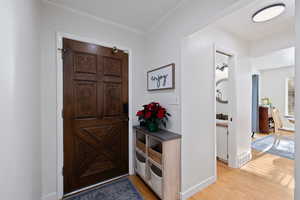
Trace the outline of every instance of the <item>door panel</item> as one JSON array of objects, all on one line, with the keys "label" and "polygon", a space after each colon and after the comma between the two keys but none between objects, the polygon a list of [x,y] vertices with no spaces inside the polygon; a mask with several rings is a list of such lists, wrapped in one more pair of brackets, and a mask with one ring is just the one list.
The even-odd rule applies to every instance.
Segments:
[{"label": "door panel", "polygon": [[84,81],[75,81],[73,82],[74,92],[74,99],[75,109],[76,111],[75,118],[79,119],[82,118],[96,118],[97,114],[97,84],[96,82]]},{"label": "door panel", "polygon": [[107,57],[104,57],[104,75],[121,77],[122,67],[121,63],[119,59],[115,59]]},{"label": "door panel", "polygon": [[112,53],[112,49],[82,42],[67,39],[63,39],[63,44],[66,51],[64,55],[64,141],[64,194],[128,173],[128,114],[123,105],[128,104],[128,55],[120,50],[117,54]]},{"label": "door panel", "polygon": [[74,52],[74,69],[75,73],[87,73],[96,74],[97,72],[97,57],[96,55],[83,53],[76,52],[75,54]]},{"label": "door panel", "polygon": [[123,86],[119,83],[105,83],[104,86],[104,93],[106,94],[104,97],[104,115],[105,117],[118,116],[122,115],[122,90],[121,86]]}]

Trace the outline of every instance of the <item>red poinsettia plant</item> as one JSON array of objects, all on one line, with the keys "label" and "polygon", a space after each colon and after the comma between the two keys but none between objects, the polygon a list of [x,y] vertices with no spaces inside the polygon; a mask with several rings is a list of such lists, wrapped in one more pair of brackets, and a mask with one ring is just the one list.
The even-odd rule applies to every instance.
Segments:
[{"label": "red poinsettia plant", "polygon": [[168,121],[168,117],[172,116],[167,112],[165,108],[160,105],[160,104],[156,102],[153,102],[149,104],[143,106],[143,110],[139,110],[136,115],[137,115],[141,125],[144,126],[150,126],[162,124],[165,128],[166,126],[166,122]]}]

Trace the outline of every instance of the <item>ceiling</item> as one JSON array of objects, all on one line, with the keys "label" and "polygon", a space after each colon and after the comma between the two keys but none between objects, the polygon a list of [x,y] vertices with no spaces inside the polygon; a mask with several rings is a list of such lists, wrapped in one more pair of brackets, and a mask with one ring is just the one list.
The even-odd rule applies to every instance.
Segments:
[{"label": "ceiling", "polygon": [[120,0],[56,0],[44,0],[51,3],[70,8],[93,16],[103,20],[110,21],[111,23],[118,24],[124,27],[124,26],[137,32],[145,32],[149,30],[165,16],[171,12],[178,6],[179,6],[182,0]]},{"label": "ceiling", "polygon": [[[295,0],[256,0],[247,6],[237,11],[230,15],[225,17],[217,22],[217,26],[225,30],[234,34],[239,37],[248,41],[255,41],[263,39],[275,33],[279,33],[287,31],[294,31],[295,7]],[[252,15],[258,10],[266,6],[270,5],[276,3],[284,3],[286,6],[286,10],[282,15],[267,22],[261,23],[256,23],[252,22]]]},{"label": "ceiling", "polygon": [[290,48],[282,49],[271,53],[267,55],[265,55],[261,57],[254,58],[252,61],[252,65],[254,69],[259,70],[265,70],[278,68],[285,67],[295,66],[295,48],[293,47]]}]

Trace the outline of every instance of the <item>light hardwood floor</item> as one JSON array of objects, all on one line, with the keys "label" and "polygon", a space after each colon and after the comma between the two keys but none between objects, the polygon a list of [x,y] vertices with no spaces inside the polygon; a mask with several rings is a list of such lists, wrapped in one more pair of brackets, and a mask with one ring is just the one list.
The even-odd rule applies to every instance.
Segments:
[{"label": "light hardwood floor", "polygon": [[[255,151],[253,151],[253,159],[243,167],[240,169],[232,169],[219,161],[217,166],[218,172],[218,181],[204,190],[196,194],[188,200],[293,200],[294,182],[294,161],[280,157]],[[156,200],[158,199],[144,184],[137,176],[131,176],[130,178],[141,194],[144,196],[145,200]]]}]

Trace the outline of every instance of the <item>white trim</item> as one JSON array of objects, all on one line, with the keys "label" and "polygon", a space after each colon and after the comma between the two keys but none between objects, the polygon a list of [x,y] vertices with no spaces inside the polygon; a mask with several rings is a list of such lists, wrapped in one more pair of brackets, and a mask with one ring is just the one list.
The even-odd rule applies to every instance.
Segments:
[{"label": "white trim", "polygon": [[238,158],[234,159],[236,160],[235,168],[240,168],[242,167],[250,161],[251,161],[252,157],[252,155],[251,151],[250,151],[243,153],[236,157]]},{"label": "white trim", "polygon": [[50,193],[45,195],[40,199],[43,200],[57,200],[58,198],[57,197],[57,193],[56,192],[52,192],[54,193]]},{"label": "white trim", "polygon": [[228,133],[229,131],[228,138],[228,157],[229,155],[228,162],[228,166],[231,167],[235,168],[236,167],[235,162],[236,164],[236,156],[238,147],[237,140],[237,133],[238,135],[237,128],[237,117],[238,119],[237,111],[238,113],[237,106],[237,84],[236,80],[237,76],[236,69],[237,71],[237,66],[236,53],[229,50],[226,51],[231,55],[231,56],[229,60],[229,71],[228,69],[229,75],[229,79],[230,85],[229,106],[230,110],[229,117],[230,119],[228,125]]},{"label": "white trim", "polygon": [[203,181],[191,187],[187,190],[185,192],[181,192],[181,200],[185,200],[191,197],[197,193],[201,191],[210,185],[216,182],[217,179],[216,176],[211,176],[213,177],[210,177]]},{"label": "white trim", "polygon": [[[214,145],[214,176],[216,177],[218,176],[217,169],[217,127],[215,126],[213,126]],[[213,64],[213,72],[214,70],[213,77],[213,91],[216,91],[216,56],[217,48],[216,44],[213,44],[213,59],[214,57]],[[218,123],[217,122],[216,116],[217,108],[216,96],[216,92],[214,92],[212,102],[214,102],[213,107],[214,112],[215,114],[213,116],[214,124]]]},{"label": "white trim", "polygon": [[289,115],[288,110],[288,82],[290,79],[288,76],[285,80],[285,109],[284,113],[285,111],[285,116],[288,116]]},{"label": "white trim", "polygon": [[63,45],[62,41],[63,37],[62,35],[58,33],[57,36],[57,50],[56,48],[57,56],[57,92],[56,90],[57,98],[57,127],[57,172],[57,199],[62,199],[63,195],[63,177],[62,173],[63,165],[63,121],[62,117],[63,99],[63,68],[62,55],[60,51],[58,51],[58,48],[62,49]]},{"label": "white trim", "polygon": [[[187,0],[181,0],[181,1],[177,3],[177,5],[172,8],[163,16],[158,20],[147,30],[142,30],[128,26],[103,18],[92,15],[87,12],[84,12],[61,4],[48,0],[42,0],[42,2],[58,7],[59,7],[77,14],[99,21],[99,22],[115,26],[134,33],[141,35],[149,34],[154,31],[158,29],[170,16],[175,13],[175,11],[183,7]],[[212,18],[205,24],[208,25],[227,15],[232,11],[238,10],[247,4],[251,2],[250,0],[240,0],[240,1],[232,5],[228,8],[221,12],[219,15]]]},{"label": "white trim", "polygon": [[[241,0],[233,4],[224,10],[222,11],[218,15],[213,17],[208,20],[203,27],[205,27],[216,22],[218,20],[232,13],[233,12],[238,10],[246,6],[252,2],[251,0]],[[146,34],[151,34],[153,31],[158,30],[161,25],[179,9],[183,7],[187,1],[188,0],[181,0],[175,7],[171,8],[169,12],[167,12],[164,16],[160,17],[162,18],[155,23],[154,23],[152,27],[147,30]],[[199,30],[198,28],[198,31],[192,33],[192,34],[189,33],[185,36],[191,35],[198,32]],[[201,26],[200,28],[200,32],[202,30]]]},{"label": "white trim", "polygon": [[295,68],[295,65],[286,65],[288,66],[284,65],[286,66],[280,66],[272,68],[268,68],[258,69],[260,68],[256,69],[261,72],[269,71],[276,70],[284,69],[289,68]]},{"label": "white trim", "polygon": [[74,9],[70,7],[54,2],[47,0],[41,0],[45,3],[61,8],[69,11],[79,15],[93,19],[102,23],[108,24],[116,27],[121,28],[128,31],[141,35],[145,34],[145,31],[144,31],[134,28],[118,23],[113,21],[98,17],[94,15],[92,15],[86,12],[81,11],[77,9]]},{"label": "white trim", "polygon": [[150,29],[148,29],[148,33],[150,33],[158,29],[158,27],[164,23],[175,11],[182,7],[187,0],[181,0],[181,1],[176,4],[178,5],[176,5],[172,8],[153,25],[152,25]]},{"label": "white trim", "polygon": [[290,80],[294,80],[294,84],[295,82],[295,76],[293,77],[289,77],[285,78],[285,112],[284,110],[285,116],[289,117],[293,117],[295,116],[291,116],[289,113],[288,105],[289,101],[289,96],[288,91],[289,87],[288,89],[288,83]]},{"label": "white trim", "polygon": [[56,126],[57,132],[57,199],[61,199],[63,196],[63,178],[62,174],[63,162],[63,121],[61,113],[62,112],[63,104],[63,65],[61,56],[61,52],[57,49],[60,49],[63,47],[62,39],[65,38],[71,39],[84,42],[91,43],[107,47],[111,47],[116,46],[120,49],[128,51],[129,56],[128,75],[129,86],[128,84],[129,94],[129,153],[129,174],[134,174],[133,163],[133,146],[132,141],[133,135],[133,131],[132,127],[133,123],[132,118],[133,120],[132,112],[133,114],[133,99],[132,86],[133,74],[132,59],[133,55],[131,49],[117,44],[113,44],[105,42],[101,42],[93,39],[88,38],[66,33],[57,32],[57,48],[56,50],[57,54],[57,128]]}]

